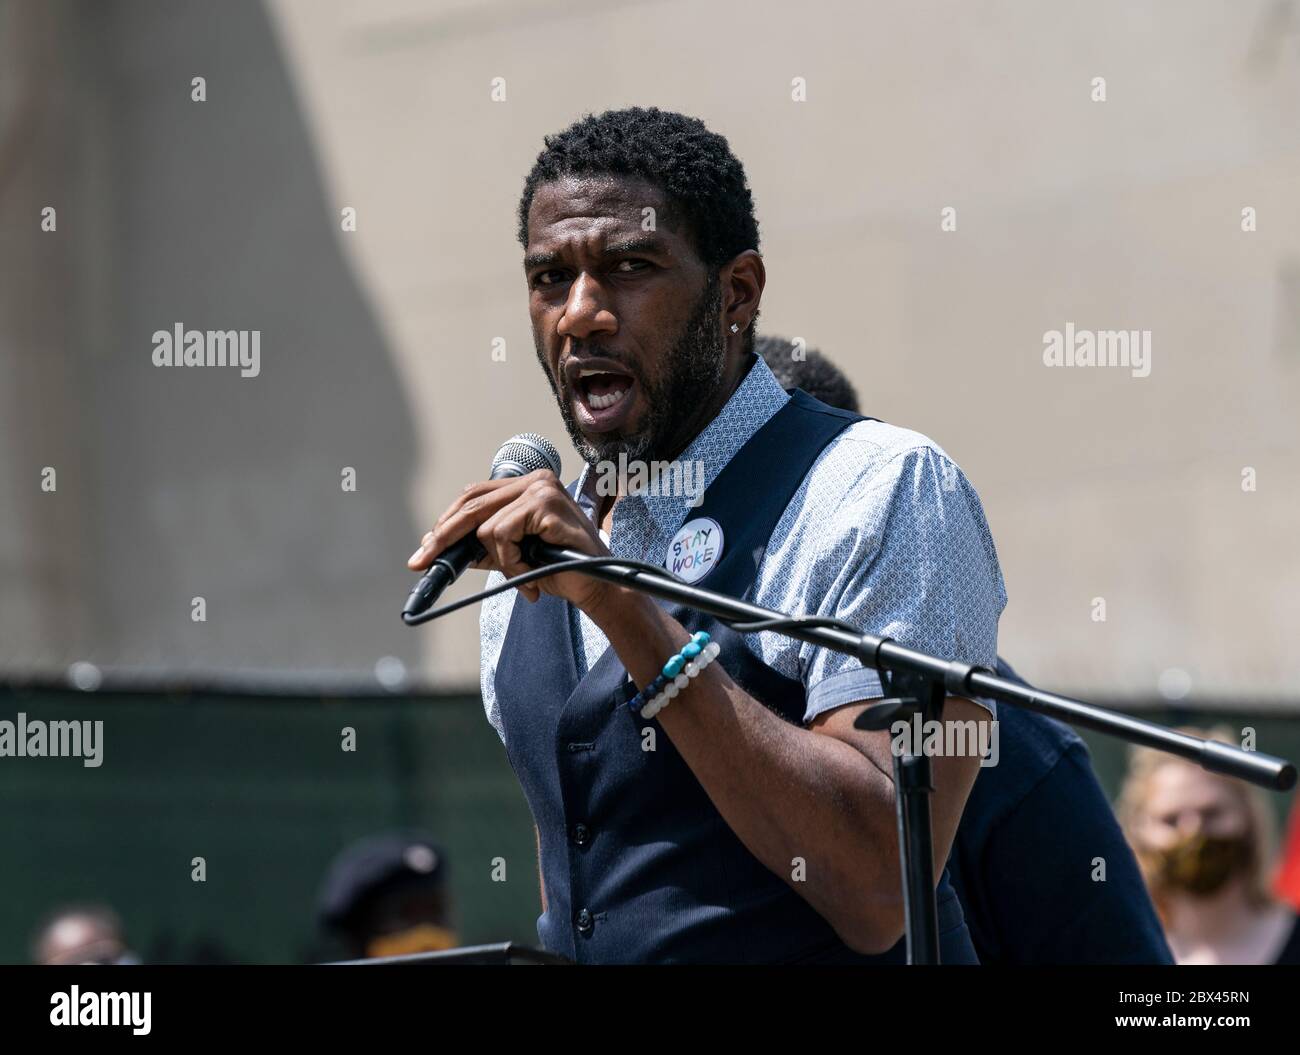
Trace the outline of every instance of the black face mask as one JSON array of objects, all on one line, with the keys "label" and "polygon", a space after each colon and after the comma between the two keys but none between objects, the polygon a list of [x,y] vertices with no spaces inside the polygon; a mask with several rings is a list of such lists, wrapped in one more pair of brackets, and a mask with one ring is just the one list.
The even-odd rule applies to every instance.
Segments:
[{"label": "black face mask", "polygon": [[1154,885],[1173,892],[1180,892],[1196,897],[1209,897],[1221,891],[1229,881],[1247,869],[1252,857],[1252,841],[1248,836],[1212,837],[1199,834],[1184,838],[1166,850],[1145,852],[1143,856]]}]

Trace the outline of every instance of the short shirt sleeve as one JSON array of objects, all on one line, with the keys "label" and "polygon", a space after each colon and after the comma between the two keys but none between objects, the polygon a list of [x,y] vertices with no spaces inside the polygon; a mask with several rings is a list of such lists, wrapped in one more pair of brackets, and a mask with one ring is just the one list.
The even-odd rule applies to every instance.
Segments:
[{"label": "short shirt sleeve", "polygon": [[[901,644],[945,658],[996,667],[998,620],[1007,600],[997,556],[978,496],[962,471],[934,446],[919,446],[897,454],[847,494],[827,524],[812,576],[809,601],[817,600],[816,614],[844,620],[863,632],[892,638]],[[799,653],[799,669],[807,694],[805,724],[824,713],[847,704],[883,696],[879,673],[847,655],[804,643]],[[993,700],[975,700],[995,715]]]}]

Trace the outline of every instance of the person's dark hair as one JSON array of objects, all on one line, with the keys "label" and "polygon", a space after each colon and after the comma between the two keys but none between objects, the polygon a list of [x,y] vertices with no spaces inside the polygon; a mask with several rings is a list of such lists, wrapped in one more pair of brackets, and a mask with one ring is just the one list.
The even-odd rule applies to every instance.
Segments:
[{"label": "person's dark hair", "polygon": [[641,178],[664,193],[671,210],[685,222],[687,233],[704,265],[713,273],[744,250],[759,249],[759,235],[752,197],[743,166],[722,135],[709,131],[702,121],[679,113],[652,108],[635,107],[586,116],[560,132],[546,137],[545,143],[525,181],[518,209],[518,241],[526,247],[528,216],[538,186],[566,176],[608,176]]},{"label": "person's dark hair", "polygon": [[760,336],[755,342],[754,351],[761,355],[783,388],[788,391],[797,387],[828,405],[860,414],[857,394],[848,378],[821,352],[812,348],[804,348],[801,358],[795,358],[795,345],[790,339],[776,336]]}]

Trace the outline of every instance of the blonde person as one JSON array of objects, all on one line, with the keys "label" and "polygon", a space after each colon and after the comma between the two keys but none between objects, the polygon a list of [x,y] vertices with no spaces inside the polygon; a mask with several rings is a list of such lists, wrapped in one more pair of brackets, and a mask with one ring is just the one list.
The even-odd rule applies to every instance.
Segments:
[{"label": "blonde person", "polygon": [[[1295,912],[1272,897],[1268,880],[1274,845],[1274,821],[1265,794],[1252,785],[1205,771],[1199,766],[1148,748],[1135,749],[1117,807],[1122,825],[1135,851],[1178,964],[1253,964],[1300,963],[1300,933]],[[1229,730],[1219,728],[1209,731],[1191,728],[1183,731],[1235,744]]]}]

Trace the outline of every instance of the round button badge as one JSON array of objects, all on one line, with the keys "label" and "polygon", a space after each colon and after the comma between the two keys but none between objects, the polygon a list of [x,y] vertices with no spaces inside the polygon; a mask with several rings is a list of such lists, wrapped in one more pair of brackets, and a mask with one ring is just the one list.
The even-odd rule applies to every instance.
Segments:
[{"label": "round button badge", "polygon": [[723,548],[723,532],[719,523],[710,517],[699,517],[686,522],[670,542],[664,563],[667,570],[690,583],[698,582],[716,565],[721,556]]}]

